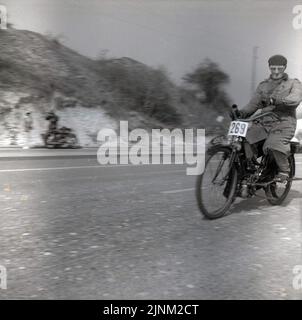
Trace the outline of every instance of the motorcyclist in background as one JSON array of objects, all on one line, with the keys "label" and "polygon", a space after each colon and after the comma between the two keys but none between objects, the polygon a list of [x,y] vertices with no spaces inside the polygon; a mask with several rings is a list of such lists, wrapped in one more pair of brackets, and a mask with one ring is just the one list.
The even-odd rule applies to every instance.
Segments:
[{"label": "motorcyclist in background", "polygon": [[52,111],[50,112],[48,112],[45,119],[49,121],[49,125],[48,132],[52,132],[57,130],[57,124],[59,119],[57,115]]},{"label": "motorcyclist in background", "polygon": [[54,83],[51,83],[50,86],[50,110],[46,115],[45,119],[50,122],[49,123],[48,132],[52,132],[57,130],[57,124],[59,119],[57,115],[55,114],[54,109],[55,111],[58,107],[58,97],[60,97],[59,93],[58,92]]},{"label": "motorcyclist in background", "polygon": [[261,140],[265,139],[262,149],[264,153],[270,153],[276,161],[279,171],[275,179],[278,181],[283,182],[287,180],[289,176],[289,164],[287,159],[290,151],[290,141],[294,136],[296,128],[296,109],[302,100],[302,86],[300,81],[296,79],[290,79],[285,72],[287,65],[287,59],[281,55],[275,55],[269,58],[268,63],[271,74],[269,78],[261,82],[258,86],[251,100],[243,109],[239,111],[240,117],[245,118],[250,116],[258,110],[262,108],[262,112],[272,111],[281,119],[279,120],[273,117],[269,117],[263,120],[262,131],[259,126],[253,125],[248,129],[247,139],[250,144],[256,143]]}]

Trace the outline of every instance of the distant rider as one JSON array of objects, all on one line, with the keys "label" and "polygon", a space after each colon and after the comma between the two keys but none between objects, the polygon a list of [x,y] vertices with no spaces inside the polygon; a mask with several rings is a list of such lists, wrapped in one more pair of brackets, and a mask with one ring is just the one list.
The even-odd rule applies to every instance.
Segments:
[{"label": "distant rider", "polygon": [[57,124],[59,119],[57,115],[52,111],[47,114],[45,119],[49,121],[49,126],[48,131],[51,132],[56,131],[57,129]]}]

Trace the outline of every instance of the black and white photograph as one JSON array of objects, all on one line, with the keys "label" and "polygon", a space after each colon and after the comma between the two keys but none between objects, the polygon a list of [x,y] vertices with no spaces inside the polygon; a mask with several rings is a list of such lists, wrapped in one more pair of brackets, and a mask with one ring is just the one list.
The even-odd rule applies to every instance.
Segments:
[{"label": "black and white photograph", "polygon": [[130,0],[0,0],[0,300],[80,300],[125,301],[169,300],[170,304],[151,304],[143,310],[133,305],[125,308],[109,303],[98,311],[105,319],[128,318],[173,315],[196,315],[201,307],[193,300],[302,300],[302,0]]}]

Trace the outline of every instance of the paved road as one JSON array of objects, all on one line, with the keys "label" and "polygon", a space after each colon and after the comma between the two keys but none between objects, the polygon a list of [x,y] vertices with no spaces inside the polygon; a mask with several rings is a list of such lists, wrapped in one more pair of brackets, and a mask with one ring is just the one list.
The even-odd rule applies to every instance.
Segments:
[{"label": "paved road", "polygon": [[0,148],[0,160],[6,160],[17,159],[21,160],[38,159],[43,159],[66,158],[87,158],[89,157],[94,158],[97,153],[98,148],[88,148],[66,149],[54,149],[38,148],[26,149],[24,150],[18,147],[11,147],[9,148]]},{"label": "paved road", "polygon": [[[0,227],[0,265],[6,266],[8,275],[7,290],[0,290],[0,299],[55,299],[259,299],[302,299],[302,290],[293,289],[293,266],[302,264],[302,238],[301,209],[302,179],[295,181],[288,200],[284,206],[272,207],[261,197],[236,202],[230,215],[219,220],[209,221],[202,218],[197,208],[193,190],[195,177],[185,175],[185,166],[177,165],[123,166],[99,167],[95,159],[60,159],[1,160],[0,179],[0,198],[1,204]],[[302,178],[302,155],[297,155],[298,166],[297,177]]]}]

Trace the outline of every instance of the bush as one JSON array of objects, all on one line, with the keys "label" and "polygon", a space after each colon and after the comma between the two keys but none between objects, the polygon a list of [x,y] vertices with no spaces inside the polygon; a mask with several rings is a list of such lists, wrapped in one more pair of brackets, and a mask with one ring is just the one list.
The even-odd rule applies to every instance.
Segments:
[{"label": "bush", "polygon": [[225,110],[229,106],[230,100],[227,95],[223,88],[225,84],[229,83],[230,77],[223,71],[222,71],[218,65],[209,59],[206,59],[191,73],[186,74],[183,79],[189,83],[197,86],[199,90],[200,95],[204,96],[203,103],[214,106],[218,110]]},{"label": "bush", "polygon": [[149,68],[144,65],[137,62],[127,60],[127,64],[122,60],[103,60],[99,61],[101,75],[109,82],[112,87],[120,93],[122,102],[126,104],[126,107],[132,110],[146,114],[164,123],[171,124],[178,124],[182,121],[174,106],[173,87],[164,71],[159,69],[153,69]]}]

